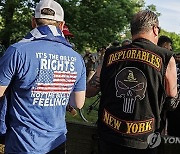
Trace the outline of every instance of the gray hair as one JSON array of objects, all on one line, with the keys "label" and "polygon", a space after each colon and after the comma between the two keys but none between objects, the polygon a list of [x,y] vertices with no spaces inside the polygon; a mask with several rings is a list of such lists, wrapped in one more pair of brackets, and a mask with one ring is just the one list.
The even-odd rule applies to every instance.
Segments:
[{"label": "gray hair", "polygon": [[158,16],[153,12],[149,10],[143,10],[134,15],[132,19],[130,24],[131,26],[131,34],[134,35],[135,35],[141,32],[148,32],[153,26],[157,26],[159,25]]}]

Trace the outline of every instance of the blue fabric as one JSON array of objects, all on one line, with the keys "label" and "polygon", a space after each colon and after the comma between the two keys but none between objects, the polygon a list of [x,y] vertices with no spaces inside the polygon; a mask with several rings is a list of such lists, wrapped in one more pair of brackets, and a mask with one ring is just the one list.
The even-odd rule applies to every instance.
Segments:
[{"label": "blue fabric", "polygon": [[70,95],[73,91],[84,91],[86,88],[86,74],[84,62],[80,54],[79,54],[72,49],[70,44],[64,38],[60,30],[53,26],[42,26],[31,31],[24,39],[8,48],[4,55],[0,60],[0,86],[8,86],[13,78],[13,83],[10,87],[11,99],[8,105],[8,129],[6,136],[6,141],[5,152],[10,153],[35,153],[39,154],[48,152],[55,148],[65,141],[67,132],[65,120],[66,107],[68,103]]},{"label": "blue fabric", "polygon": [[5,134],[7,129],[5,121],[7,108],[7,101],[6,96],[3,96],[0,101],[0,135],[1,135]]},{"label": "blue fabric", "polygon": [[57,28],[54,26],[48,25],[50,26],[40,26],[34,29],[29,33],[26,35],[24,39],[19,42],[26,42],[34,40],[46,40],[55,41],[61,43],[62,43],[67,46],[72,47],[72,45],[68,42],[66,40],[63,35],[63,34],[59,28]]}]

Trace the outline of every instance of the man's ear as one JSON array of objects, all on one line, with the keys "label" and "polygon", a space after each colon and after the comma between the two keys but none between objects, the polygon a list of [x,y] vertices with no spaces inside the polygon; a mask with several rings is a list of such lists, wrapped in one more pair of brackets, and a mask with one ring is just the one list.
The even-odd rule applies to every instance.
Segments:
[{"label": "man's ear", "polygon": [[157,36],[158,38],[159,32],[158,34],[159,30],[156,26],[153,26],[153,32],[156,38]]},{"label": "man's ear", "polygon": [[37,26],[36,22],[35,17],[32,17],[31,22],[32,28],[36,28]]},{"label": "man's ear", "polygon": [[65,22],[63,21],[61,21],[59,25],[60,30],[63,31],[63,29]]}]

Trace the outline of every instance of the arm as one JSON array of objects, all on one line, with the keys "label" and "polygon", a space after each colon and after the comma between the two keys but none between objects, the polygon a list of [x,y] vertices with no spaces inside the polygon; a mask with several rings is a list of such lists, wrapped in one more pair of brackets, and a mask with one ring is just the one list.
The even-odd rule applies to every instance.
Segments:
[{"label": "arm", "polygon": [[7,86],[0,86],[0,98],[2,98],[6,89],[7,89]]},{"label": "arm", "polygon": [[87,76],[87,83],[90,81],[96,72],[97,71],[90,70]]},{"label": "arm", "polygon": [[167,68],[165,76],[165,82],[166,92],[168,97],[175,97],[177,94],[177,76],[176,65],[174,57],[171,57],[171,58],[167,67]]},{"label": "arm", "polygon": [[169,64],[168,64],[165,76],[165,82],[167,97],[165,101],[165,109],[168,110],[172,110],[176,109],[176,108],[178,105],[180,101],[180,96],[177,91],[177,76],[176,65],[174,57],[173,56],[170,60]]},{"label": "arm", "polygon": [[[69,102],[69,106],[70,105],[74,107],[76,107],[80,109],[83,107],[85,100],[86,83],[86,68],[84,63],[84,59],[83,61],[82,57],[80,57],[81,63],[79,61],[80,67],[82,63],[82,70],[78,73],[80,73],[79,79],[78,77],[76,84],[75,82],[75,86],[70,96]],[[80,68],[79,69],[80,71]]]},{"label": "arm", "polygon": [[21,62],[21,58],[19,58],[19,54],[16,52],[16,48],[12,46],[10,46],[6,51],[3,56],[2,58],[1,56],[0,63],[0,98],[2,98],[5,93],[5,92],[8,87],[8,86],[10,83],[15,73],[16,68],[15,70],[17,64],[19,64],[20,67]]},{"label": "arm", "polygon": [[72,92],[70,97],[69,104],[73,106],[74,107],[76,107],[80,109],[83,107],[85,100],[85,91],[78,91],[76,92]]}]

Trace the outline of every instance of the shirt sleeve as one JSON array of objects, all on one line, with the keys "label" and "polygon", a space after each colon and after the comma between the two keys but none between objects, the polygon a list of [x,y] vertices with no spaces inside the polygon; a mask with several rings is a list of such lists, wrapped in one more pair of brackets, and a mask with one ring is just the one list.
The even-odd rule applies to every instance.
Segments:
[{"label": "shirt sleeve", "polygon": [[74,92],[79,91],[85,91],[86,89],[86,69],[84,61],[81,56],[82,69],[81,70],[80,76],[77,82],[76,83],[76,84],[73,91],[76,91]]},{"label": "shirt sleeve", "polygon": [[19,67],[21,63],[21,59],[18,52],[17,51],[15,47],[11,46],[5,51],[5,53],[0,59],[0,85],[3,86],[8,86]]}]

